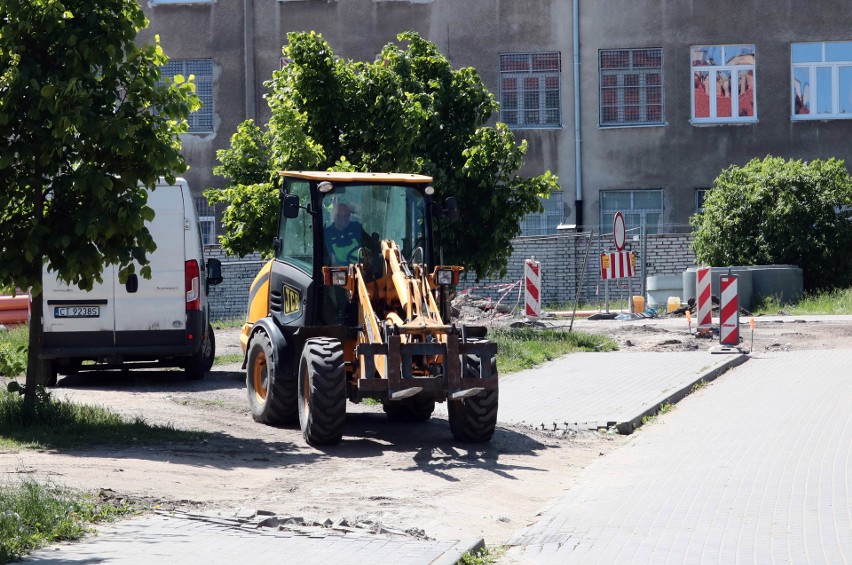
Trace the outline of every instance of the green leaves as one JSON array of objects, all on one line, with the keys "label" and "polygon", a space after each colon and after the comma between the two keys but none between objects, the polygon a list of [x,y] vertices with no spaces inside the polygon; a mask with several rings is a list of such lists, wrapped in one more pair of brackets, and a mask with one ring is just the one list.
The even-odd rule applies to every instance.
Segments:
[{"label": "green leaves", "polygon": [[[230,148],[217,152],[220,164],[213,172],[231,181],[227,189],[207,191],[207,199],[227,205],[223,223],[227,232],[221,242],[229,252],[241,255],[257,250],[269,252],[277,217],[278,197],[268,185],[275,171],[307,169],[421,173],[433,176],[438,200],[456,196],[464,221],[458,225],[440,221],[439,233],[449,261],[461,263],[481,277],[504,272],[511,249],[511,238],[520,233],[519,223],[524,214],[541,209],[539,199],[558,186],[556,177],[548,173],[531,179],[515,175],[523,163],[526,145],[517,141],[506,125],[486,126],[498,105],[473,68],[454,69],[434,44],[409,31],[399,35],[397,40],[408,45],[387,44],[373,63],[341,60],[319,34],[290,32],[284,54],[289,63],[267,82],[267,98],[272,118],[263,128],[246,121],[232,138]],[[468,244],[473,240],[481,242],[474,248]]]},{"label": "green leaves", "polygon": [[173,87],[158,86],[159,68],[166,60],[158,46],[135,45],[137,33],[146,22],[138,2],[130,0],[3,0],[0,26],[0,223],[4,231],[0,249],[0,287],[39,288],[44,264],[62,279],[87,289],[100,278],[105,264],[129,265],[134,259],[140,266],[155,245],[142,224],[154,214],[146,205],[146,192],[139,184],[153,186],[159,176],[171,176],[186,169],[178,141],[189,112],[199,103],[192,93],[192,77]]},{"label": "green leaves", "polygon": [[766,264],[797,264],[803,269],[806,289],[830,288],[852,284],[852,265],[848,253],[852,240],[852,224],[842,211],[852,206],[852,182],[843,162],[835,159],[804,162],[768,157],[754,160],[742,167],[733,166],[721,173],[705,200],[703,213],[690,219],[695,231],[693,247],[699,262],[716,266]]}]

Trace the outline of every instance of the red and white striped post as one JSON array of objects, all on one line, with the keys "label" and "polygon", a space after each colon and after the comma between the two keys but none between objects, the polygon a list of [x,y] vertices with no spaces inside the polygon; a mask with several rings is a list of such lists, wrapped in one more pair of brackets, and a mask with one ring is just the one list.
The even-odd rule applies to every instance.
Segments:
[{"label": "red and white striped post", "polygon": [[712,322],[711,311],[712,307],[711,300],[711,267],[702,267],[697,270],[696,298],[697,306],[697,324],[698,332],[701,333],[708,331],[712,328]]},{"label": "red and white striped post", "polygon": [[738,277],[735,275],[724,275],[720,277],[720,332],[719,336],[720,344],[724,346],[733,346],[735,347],[739,345],[739,311],[737,281]]},{"label": "red and white striped post", "polygon": [[541,315],[541,263],[537,261],[533,258],[525,260],[525,316],[529,319],[538,319]]}]

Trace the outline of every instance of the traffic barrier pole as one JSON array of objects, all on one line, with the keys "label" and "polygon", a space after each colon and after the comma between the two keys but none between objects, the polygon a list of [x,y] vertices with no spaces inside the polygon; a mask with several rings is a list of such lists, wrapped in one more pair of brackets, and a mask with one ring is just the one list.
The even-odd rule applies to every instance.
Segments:
[{"label": "traffic barrier pole", "polygon": [[711,289],[711,267],[702,267],[697,270],[696,287],[697,319],[697,328],[700,333],[711,330],[712,326],[712,321],[711,312],[712,308]]},{"label": "traffic barrier pole", "polygon": [[739,311],[737,281],[738,277],[735,275],[722,275],[720,279],[721,294],[720,299],[720,344],[735,347],[739,345]]},{"label": "traffic barrier pole", "polygon": [[525,261],[525,316],[529,319],[538,319],[541,315],[541,262],[535,261],[534,257]]}]

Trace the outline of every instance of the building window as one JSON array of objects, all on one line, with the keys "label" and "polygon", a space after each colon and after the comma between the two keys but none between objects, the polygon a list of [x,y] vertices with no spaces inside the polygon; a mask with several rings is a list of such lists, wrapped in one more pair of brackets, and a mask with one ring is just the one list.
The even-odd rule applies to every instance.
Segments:
[{"label": "building window", "polygon": [[196,93],[201,103],[201,108],[190,114],[188,118],[189,133],[213,133],[213,64],[211,59],[195,59],[179,60],[170,61],[161,68],[161,85],[176,75],[182,75],[187,78],[193,74],[196,87]]},{"label": "building window", "polygon": [[557,233],[557,227],[562,223],[563,217],[563,191],[555,191],[547,198],[542,198],[541,201],[544,209],[543,213],[528,214],[521,222],[522,236],[550,235]]},{"label": "building window", "polygon": [[632,49],[600,50],[599,55],[600,77],[600,126],[642,125],[663,124],[662,63],[662,48]]},{"label": "building window", "polygon": [[[755,90],[755,45],[729,45],[727,46],[705,46],[693,47],[691,51],[692,89],[692,123],[740,123],[757,121]],[[735,87],[738,93],[733,93]]]},{"label": "building window", "polygon": [[198,217],[202,243],[204,245],[213,245],[217,244],[216,229],[216,213],[215,206],[211,206],[205,197],[196,197],[194,201]]},{"label": "building window", "polygon": [[559,52],[545,52],[543,53],[516,53],[500,55],[500,120],[513,128],[561,127],[560,95],[561,57]]},{"label": "building window", "polygon": [[644,189],[642,190],[631,190],[601,191],[600,196],[600,212],[601,232],[605,233],[612,229],[615,213],[622,212],[628,232],[637,235],[644,220],[647,232],[651,234],[658,233],[661,221],[663,209],[663,200],[662,189]]},{"label": "building window", "polygon": [[150,0],[151,5],[168,4],[211,4],[214,0]]},{"label": "building window", "polygon": [[852,41],[838,42],[794,43],[791,50],[792,66],[792,119],[797,120],[852,119]]},{"label": "building window", "polygon": [[696,189],[695,194],[695,214],[703,214],[704,210],[704,202],[709,189]]}]

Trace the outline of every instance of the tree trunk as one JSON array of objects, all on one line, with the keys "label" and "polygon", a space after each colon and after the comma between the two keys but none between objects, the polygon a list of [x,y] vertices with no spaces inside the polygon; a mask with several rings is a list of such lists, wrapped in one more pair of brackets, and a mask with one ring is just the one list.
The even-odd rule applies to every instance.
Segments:
[{"label": "tree trunk", "polygon": [[43,314],[42,291],[37,294],[31,293],[31,305],[29,327],[29,345],[25,386],[24,409],[24,416],[25,424],[32,424],[35,417],[36,395],[37,387],[44,384],[44,365],[40,357],[43,338]]}]

